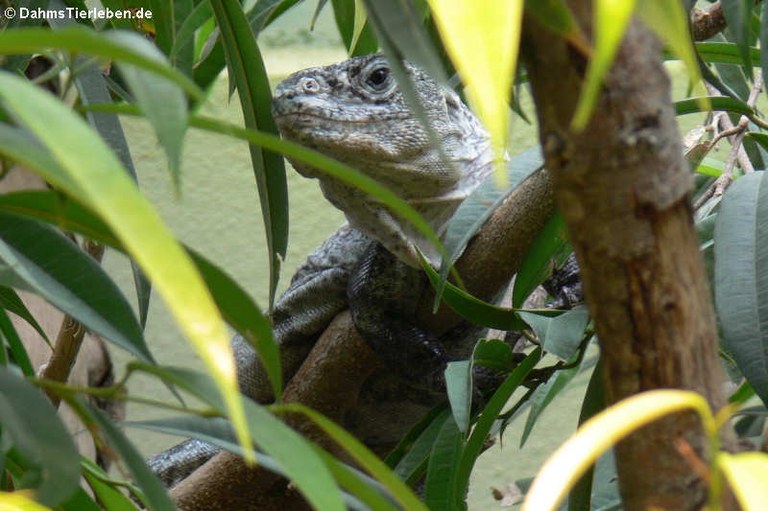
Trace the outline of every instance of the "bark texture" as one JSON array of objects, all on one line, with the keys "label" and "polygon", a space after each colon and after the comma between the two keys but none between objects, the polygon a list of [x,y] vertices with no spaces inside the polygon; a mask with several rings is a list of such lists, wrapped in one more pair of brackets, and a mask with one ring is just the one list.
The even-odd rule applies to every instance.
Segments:
[{"label": "bark texture", "polygon": [[[659,42],[639,23],[633,21],[604,84],[593,118],[580,134],[569,129],[587,65],[584,57],[531,19],[526,20],[523,38],[523,54],[536,104],[546,164],[552,176],[556,202],[564,215],[581,268],[585,294],[603,351],[606,396],[609,404],[638,392],[660,388],[685,388],[702,393],[716,410],[724,404],[721,388],[723,380],[717,354],[717,334],[706,274],[700,256],[689,203],[691,175],[685,162],[669,92],[669,80],[662,67]],[[617,446],[617,458],[621,490],[626,510],[699,510],[706,499],[706,487],[675,449],[673,441],[681,437],[703,455],[704,435],[694,414],[678,414],[642,429]],[[570,2],[579,23],[589,31],[592,19],[588,1]]]}]

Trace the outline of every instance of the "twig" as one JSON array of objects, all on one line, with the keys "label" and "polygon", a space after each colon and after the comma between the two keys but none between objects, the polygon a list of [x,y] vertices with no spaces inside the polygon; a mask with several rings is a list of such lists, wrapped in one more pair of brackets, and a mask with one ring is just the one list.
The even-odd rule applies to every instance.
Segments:
[{"label": "twig", "polygon": [[[68,379],[71,371],[77,359],[84,337],[86,330],[83,325],[70,315],[65,315],[58,333],[53,352],[47,363],[43,367],[40,375],[42,379],[65,383]],[[104,251],[103,245],[89,241],[84,241],[84,247],[87,253],[97,261],[101,261]],[[46,387],[46,393],[54,406],[58,407],[61,398]]]},{"label": "twig", "polygon": [[[715,136],[710,144],[710,150],[724,138],[728,138],[732,146],[727,159],[723,173],[715,181],[699,198],[694,204],[694,209],[698,209],[713,197],[718,197],[722,195],[733,180],[737,161],[744,173],[754,172],[754,168],[743,146],[743,142],[750,120],[747,116],[741,116],[737,125],[734,125],[727,114],[723,112],[716,115],[716,123],[722,130]],[[749,107],[754,107],[763,85],[763,77],[760,70],[755,70],[755,79],[747,103]],[[706,84],[709,93],[715,95],[721,95],[713,86]]]}]

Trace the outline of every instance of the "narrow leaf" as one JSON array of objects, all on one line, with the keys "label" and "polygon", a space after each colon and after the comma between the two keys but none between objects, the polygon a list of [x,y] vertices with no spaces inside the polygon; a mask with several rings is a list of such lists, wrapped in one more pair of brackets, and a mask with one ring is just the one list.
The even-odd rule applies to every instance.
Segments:
[{"label": "narrow leaf", "polygon": [[513,393],[524,381],[530,372],[540,360],[542,353],[540,348],[536,348],[509,374],[490,399],[480,415],[470,436],[466,443],[456,474],[456,484],[460,486],[456,494],[462,496],[466,493],[469,483],[469,477],[486,439],[499,415]]},{"label": "narrow leaf", "polygon": [[562,263],[567,254],[563,255],[569,246],[567,235],[567,229],[561,213],[557,210],[548,220],[531,245],[521,265],[514,282],[512,301],[513,307],[521,307],[530,294],[551,274],[553,269],[558,263]]},{"label": "narrow leaf", "polygon": [[182,90],[176,84],[136,66],[128,64],[121,64],[119,68],[144,115],[149,121],[157,135],[158,140],[166,155],[176,191],[180,190],[180,172],[182,145],[187,127],[187,102]]},{"label": "narrow leaf", "polygon": [[574,130],[580,131],[585,128],[594,110],[602,85],[603,80],[611,66],[625,33],[635,6],[635,0],[618,1],[614,0],[594,0],[594,51],[588,65],[585,79],[578,104],[571,125]]},{"label": "narrow leaf", "polygon": [[[520,319],[518,310],[501,307],[483,301],[458,288],[449,282],[444,282],[443,301],[461,316],[476,325],[503,330],[520,330],[525,329],[526,325],[524,321]],[[440,275],[424,260],[422,265],[432,285],[436,290],[441,283]]]},{"label": "narrow leaf", "polygon": [[67,402],[83,418],[89,423],[95,424],[101,431],[107,444],[118,454],[125,464],[132,477],[143,491],[150,509],[154,511],[172,511],[176,509],[163,484],[151,471],[146,464],[142,456],[136,448],[118,428],[100,411],[77,399],[72,399]]},{"label": "narrow leaf", "polygon": [[469,102],[489,132],[497,166],[497,182],[505,182],[503,164],[508,134],[509,114],[508,102],[516,67],[524,0],[486,0],[481,6],[460,0],[428,0],[448,53],[465,85]]},{"label": "narrow leaf", "polygon": [[456,500],[464,501],[464,496],[453,493],[460,489],[455,482],[457,470],[463,449],[463,434],[457,426],[452,416],[448,416],[444,422],[435,440],[429,461],[425,485],[425,503],[430,509],[449,510],[456,510]]},{"label": "narrow leaf", "polygon": [[[271,93],[267,74],[255,38],[239,3],[235,0],[213,0],[211,3],[217,23],[220,29],[227,59],[240,99],[246,128],[277,134],[277,129],[271,114]],[[266,232],[270,274],[269,299],[270,309],[273,302],[279,276],[281,262],[285,259],[288,235],[287,186],[283,159],[275,153],[251,144],[250,148],[252,164],[258,187],[264,224]]]},{"label": "narrow leaf", "polygon": [[668,44],[671,49],[685,64],[692,84],[698,83],[701,79],[696,54],[692,45],[688,23],[688,17],[681,2],[677,0],[645,0],[637,3],[638,13],[648,27],[663,41]]},{"label": "narrow leaf", "polygon": [[157,213],[140,193],[114,155],[83,121],[64,105],[48,94],[22,79],[6,74],[0,74],[0,99],[5,109],[34,133],[58,163],[56,167],[34,168],[44,179],[87,204],[103,219],[156,286],[158,291],[165,299],[173,315],[210,372],[228,403],[228,411],[243,445],[250,445],[237,384],[231,348],[224,324],[202,280],[186,254],[162,222]]},{"label": "narrow leaf", "polygon": [[147,48],[150,43],[137,34],[120,33],[116,35],[116,30],[105,33],[98,33],[80,25],[56,31],[42,28],[27,28],[0,32],[0,54],[7,54],[42,52],[54,48],[87,54],[112,60],[112,59],[138,66],[167,78],[176,83],[194,98],[201,98],[203,94],[199,87],[181,73],[169,66],[165,61],[157,59],[153,51],[147,52]]},{"label": "narrow leaf", "polygon": [[727,25],[733,35],[742,58],[741,64],[745,67],[747,74],[752,77],[752,63],[750,55],[751,8],[755,5],[753,0],[723,0],[721,6],[726,19]]},{"label": "narrow leaf", "polygon": [[589,420],[550,456],[536,477],[527,495],[522,507],[522,511],[555,511],[569,490],[583,473],[610,447],[641,427],[671,413],[686,410],[696,411],[704,422],[707,433],[712,435],[716,434],[716,426],[706,401],[702,396],[690,391],[668,390],[656,390],[642,393],[622,401]]},{"label": "narrow leaf", "polygon": [[35,376],[35,371],[31,363],[25,347],[22,342],[19,336],[5,311],[0,308],[0,332],[5,339],[16,364],[20,367],[24,376],[31,378]]},{"label": "narrow leaf", "polygon": [[448,397],[450,403],[455,425],[461,432],[466,434],[468,432],[471,412],[472,392],[472,378],[471,378],[472,366],[469,360],[450,362],[445,371],[446,389]]},{"label": "narrow leaf", "polygon": [[12,289],[4,286],[0,286],[0,308],[3,308],[10,312],[14,313],[25,321],[38,332],[43,339],[50,345],[50,341],[47,335],[36,319],[32,315],[16,292]]},{"label": "narrow leaf", "polygon": [[40,391],[5,367],[0,367],[0,424],[3,430],[3,438],[10,441],[26,464],[27,471],[23,487],[34,489],[37,500],[43,504],[53,506],[59,504],[72,495],[78,486],[80,474],[77,450],[67,430],[57,415],[56,411],[47,399]]},{"label": "narrow leaf", "polygon": [[[728,111],[749,116],[753,116],[756,112],[743,101],[734,98],[723,96],[707,96],[705,97],[696,97],[678,101],[674,103],[675,109],[677,115],[684,115],[692,113],[696,113],[712,111]],[[709,105],[707,106],[702,106],[704,98]]]},{"label": "narrow leaf", "polygon": [[[244,407],[250,436],[256,445],[278,462],[288,477],[298,489],[316,509],[342,510],[343,506],[339,491],[326,467],[306,439],[276,418],[263,407],[250,400],[245,400]],[[206,374],[184,368],[152,366],[135,362],[132,367],[157,376],[169,383],[173,384],[197,397],[216,410],[223,410],[223,403],[216,391],[212,381]]]},{"label": "narrow leaf", "polygon": [[718,454],[716,460],[727,480],[741,507],[745,511],[759,511],[768,500],[768,487],[764,484],[768,477],[768,455],[761,452],[747,452],[736,454],[723,453]]},{"label": "narrow leaf", "polygon": [[26,289],[33,291],[64,312],[77,319],[88,328],[145,361],[153,360],[131,308],[117,286],[106,274],[99,264],[72,242],[54,229],[29,219],[6,213],[0,213],[0,282],[11,286],[14,281],[23,282]]},{"label": "narrow leaf", "polygon": [[321,414],[301,404],[289,404],[272,406],[276,409],[304,414],[318,426],[340,446],[344,448],[346,452],[355,462],[359,466],[384,485],[396,501],[401,504],[404,509],[415,511],[427,511],[425,507],[414,494],[384,463],[381,459],[370,451],[356,438]]}]

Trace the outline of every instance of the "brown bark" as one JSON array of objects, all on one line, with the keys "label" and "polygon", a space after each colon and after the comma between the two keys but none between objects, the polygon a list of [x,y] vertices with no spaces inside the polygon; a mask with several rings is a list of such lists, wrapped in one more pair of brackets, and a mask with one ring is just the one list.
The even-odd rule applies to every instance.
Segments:
[{"label": "brown bark", "polygon": [[[507,283],[517,270],[535,234],[540,231],[554,209],[547,172],[541,171],[532,176],[519,186],[493,215],[470,244],[458,263],[458,267],[467,286],[481,297],[492,297]],[[287,386],[284,396],[285,402],[302,402],[340,423],[358,404],[356,400],[361,387],[380,364],[366,343],[359,338],[348,313],[344,312],[339,315],[323,334],[300,369]],[[286,481],[265,470],[247,468],[240,459],[228,453],[220,453],[172,490],[171,494],[181,511],[256,510],[303,509],[301,500],[296,491],[288,488]],[[448,310],[442,311],[439,320],[429,319],[433,296],[427,292],[421,301],[422,323],[437,326],[436,330],[445,331],[458,324],[460,319]],[[311,426],[299,418],[291,417],[287,422],[336,454],[342,454]]]},{"label": "brown bark", "polygon": [[727,24],[721,3],[718,1],[703,9],[694,8],[691,14],[691,32],[695,41],[704,41],[714,36],[726,28]]},{"label": "brown bark", "polygon": [[[683,154],[669,92],[669,81],[662,67],[659,42],[641,25],[633,21],[606,80],[592,118],[585,130],[578,134],[569,129],[587,66],[582,56],[531,19],[526,19],[523,40],[523,55],[536,103],[546,164],[552,175],[556,202],[564,215],[581,268],[585,295],[600,340],[603,356],[606,394],[609,404],[644,390],[660,388],[685,388],[702,393],[716,410],[725,403],[721,393],[722,373],[717,354],[717,336],[707,279],[700,257],[689,204],[690,176]],[[638,431],[617,447],[617,460],[624,506],[629,510],[663,509],[699,510],[706,499],[706,486],[674,448],[674,441],[681,436],[701,454],[705,439],[697,418],[692,414],[677,414]],[[591,24],[590,1],[573,1],[570,5],[583,28]]]}]

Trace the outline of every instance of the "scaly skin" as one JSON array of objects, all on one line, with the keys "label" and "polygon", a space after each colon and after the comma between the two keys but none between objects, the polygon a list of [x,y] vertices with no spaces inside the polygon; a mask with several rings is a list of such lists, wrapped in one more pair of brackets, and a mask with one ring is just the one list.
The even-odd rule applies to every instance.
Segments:
[{"label": "scaly skin", "polygon": [[[389,371],[373,376],[363,392],[360,409],[349,414],[347,426],[370,446],[380,451],[392,444],[442,396],[415,381],[417,373],[432,378],[446,362],[438,340],[414,325],[412,315],[423,285],[417,249],[436,265],[438,261],[434,248],[413,228],[370,197],[299,162],[291,162],[302,175],[317,179],[326,198],[344,212],[350,225],[343,227],[312,254],[293,277],[290,287],[278,300],[272,317],[286,381],[294,375],[317,338],[338,313],[350,306],[359,332],[400,377]],[[276,88],[272,112],[283,137],[315,149],[367,174],[405,199],[441,234],[457,207],[490,173],[492,156],[486,132],[456,94],[438,85],[422,71],[408,64],[407,68],[433,128],[442,144],[443,155],[430,144],[429,137],[419,120],[414,117],[381,55],[353,58],[335,65],[306,69],[288,77]],[[217,452],[194,439],[150,459],[150,466],[171,487]],[[268,403],[273,399],[269,382],[255,352],[238,336],[233,340],[242,392],[259,402]],[[399,410],[396,418],[390,415],[392,409]]]}]

